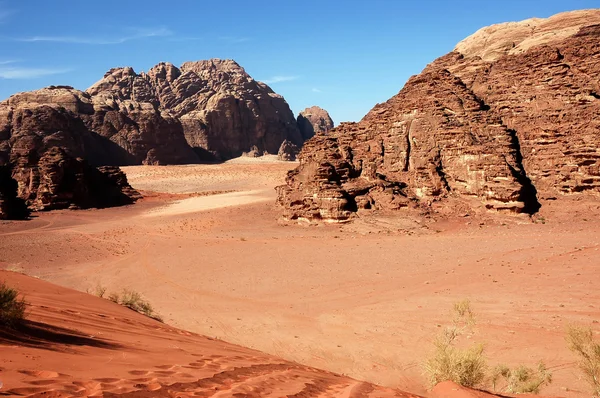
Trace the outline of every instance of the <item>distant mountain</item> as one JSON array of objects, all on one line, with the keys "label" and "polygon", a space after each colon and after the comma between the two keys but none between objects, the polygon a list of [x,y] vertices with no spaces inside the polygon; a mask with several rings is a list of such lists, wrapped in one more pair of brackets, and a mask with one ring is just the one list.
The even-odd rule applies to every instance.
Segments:
[{"label": "distant mountain", "polygon": [[[82,174],[73,175],[61,166],[46,164],[53,159],[64,164],[75,162],[91,174],[94,166],[148,164],[179,164],[226,160],[253,149],[261,153],[277,154],[282,143],[286,141],[300,147],[304,141],[293,114],[285,100],[266,85],[253,79],[235,61],[213,59],[208,61],[186,62],[180,68],[162,62],[145,73],[136,73],[129,67],[111,69],[102,79],[84,92],[65,86],[53,86],[31,92],[19,93],[0,103],[0,165],[10,166],[12,177],[18,182],[18,196],[35,210],[59,208],[74,206],[94,207],[99,204],[81,192],[91,192]],[[44,173],[51,169],[55,169],[50,176]],[[112,205],[103,200],[102,205]],[[45,156],[52,150],[52,156]]]}]

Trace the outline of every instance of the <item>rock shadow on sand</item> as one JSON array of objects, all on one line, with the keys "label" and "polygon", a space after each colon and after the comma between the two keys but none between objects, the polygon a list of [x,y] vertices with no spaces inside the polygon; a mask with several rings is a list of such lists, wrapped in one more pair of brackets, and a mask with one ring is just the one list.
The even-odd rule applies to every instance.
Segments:
[{"label": "rock shadow on sand", "polygon": [[0,345],[14,344],[32,348],[37,348],[55,351],[62,351],[69,346],[87,346],[112,350],[122,348],[119,344],[112,343],[104,340],[90,337],[78,331],[33,321],[27,320],[23,324],[13,328],[0,328]]}]

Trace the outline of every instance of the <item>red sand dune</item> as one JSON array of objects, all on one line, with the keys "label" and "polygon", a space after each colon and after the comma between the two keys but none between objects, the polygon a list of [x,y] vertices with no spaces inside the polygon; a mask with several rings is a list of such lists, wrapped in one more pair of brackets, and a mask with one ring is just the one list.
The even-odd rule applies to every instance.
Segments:
[{"label": "red sand dune", "polygon": [[230,396],[267,397],[394,397],[409,397],[414,396],[287,361],[249,349],[173,328],[104,299],[61,287],[16,273],[0,271],[0,279],[24,293],[30,305],[27,324],[16,332],[0,329],[0,379],[3,384],[0,395],[28,395],[50,397],[87,396],[183,397],[188,396],[213,397]]}]

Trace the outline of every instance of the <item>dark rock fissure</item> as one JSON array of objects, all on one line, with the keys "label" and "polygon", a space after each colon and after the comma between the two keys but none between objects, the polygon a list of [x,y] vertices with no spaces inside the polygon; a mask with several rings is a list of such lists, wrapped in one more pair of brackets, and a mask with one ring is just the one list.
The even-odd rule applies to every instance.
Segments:
[{"label": "dark rock fissure", "polygon": [[439,160],[436,166],[435,170],[444,186],[444,187],[449,193],[451,190],[450,185],[449,185],[446,174],[444,170],[443,164],[441,158],[441,154],[439,154]]},{"label": "dark rock fissure", "polygon": [[523,165],[523,157],[519,138],[516,130],[512,129],[506,129],[510,136],[511,148],[515,150],[515,158],[518,169],[514,167],[507,161],[507,165],[510,170],[512,175],[522,186],[519,195],[519,200],[524,203],[523,212],[532,215],[539,211],[541,205],[537,198],[537,190],[528,176]]},{"label": "dark rock fissure", "polygon": [[406,137],[407,148],[406,153],[406,157],[405,161],[404,170],[402,170],[406,172],[409,171],[410,165],[410,159],[412,147],[411,144],[411,134],[410,134],[412,122],[411,120],[408,125]]}]

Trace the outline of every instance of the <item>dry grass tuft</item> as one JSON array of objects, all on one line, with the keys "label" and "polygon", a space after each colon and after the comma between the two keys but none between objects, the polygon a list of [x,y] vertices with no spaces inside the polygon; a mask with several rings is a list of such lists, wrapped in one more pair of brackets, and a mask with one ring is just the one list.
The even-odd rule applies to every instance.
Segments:
[{"label": "dry grass tuft", "polygon": [[25,310],[27,304],[23,298],[19,299],[18,296],[19,295],[18,291],[8,286],[4,283],[0,283],[0,326],[7,327],[13,327],[17,326],[23,322],[25,318]]},{"label": "dry grass tuft", "polygon": [[496,390],[498,381],[503,380],[505,385],[503,389],[506,392],[515,394],[528,393],[538,394],[541,387],[552,382],[552,373],[548,371],[544,363],[540,362],[536,370],[522,365],[512,369],[505,365],[499,365],[492,371],[492,383],[495,391]]},{"label": "dry grass tuft", "polygon": [[595,340],[592,329],[578,326],[569,326],[567,330],[567,342],[571,351],[575,353],[579,358],[579,367],[583,373],[585,378],[593,389],[594,396],[600,396],[600,342]]},{"label": "dry grass tuft", "polygon": [[137,292],[126,289],[124,289],[121,295],[115,293],[111,293],[108,297],[109,300],[113,302],[127,307],[137,312],[159,321],[163,322],[162,317],[158,314],[154,312],[153,308],[150,303],[146,300]]}]

